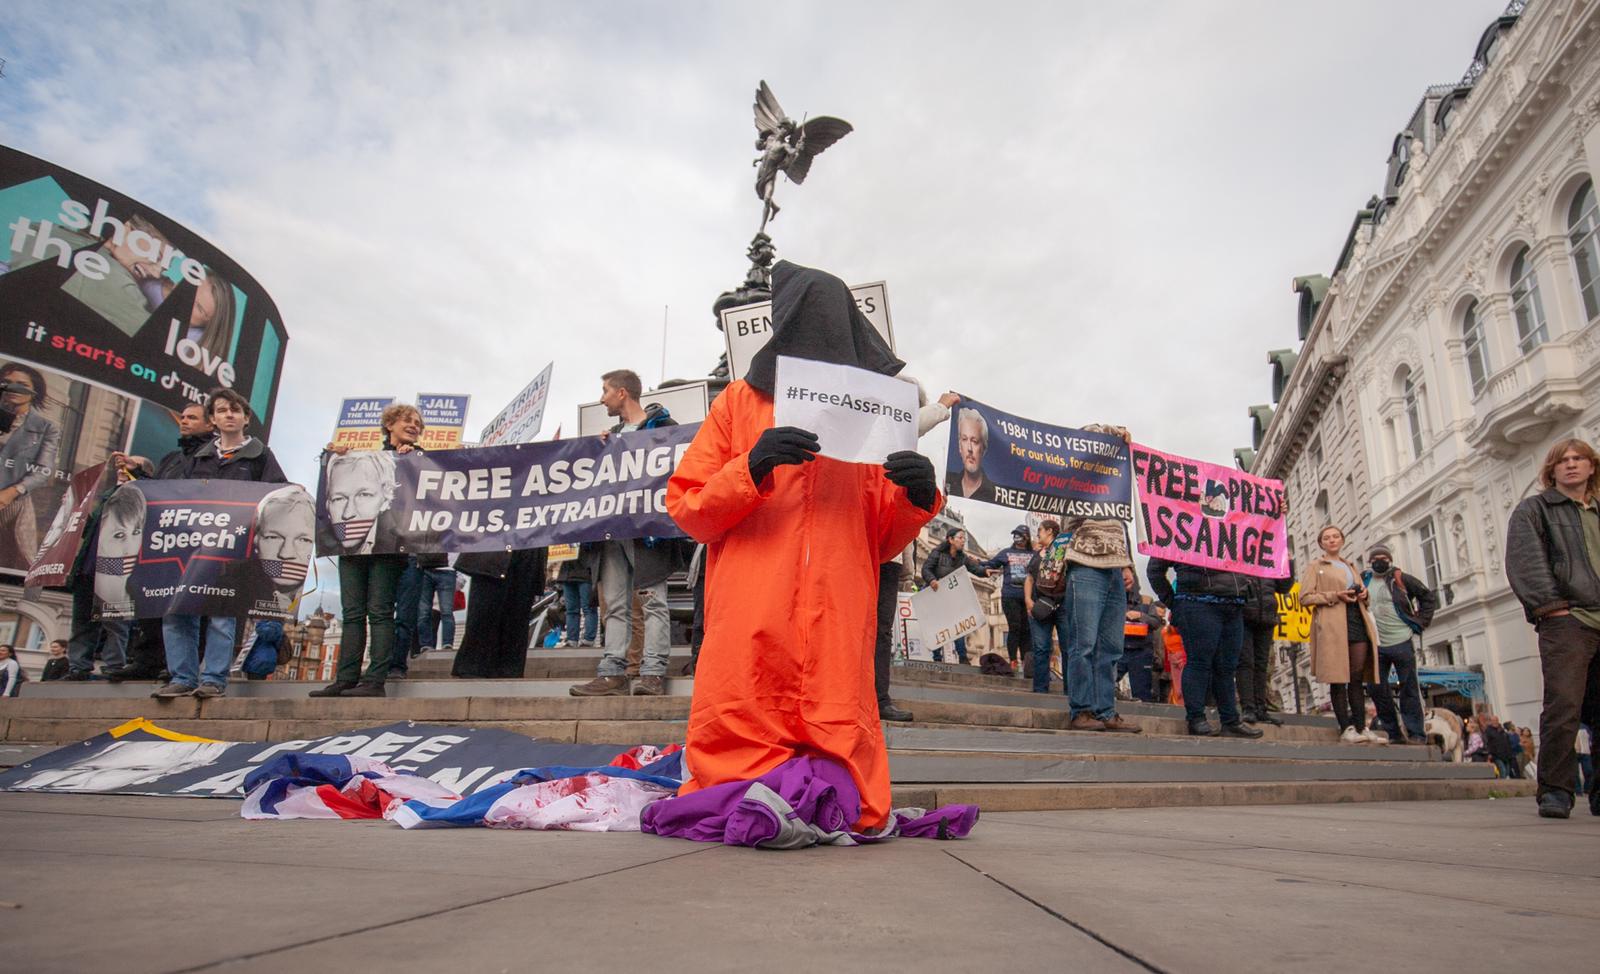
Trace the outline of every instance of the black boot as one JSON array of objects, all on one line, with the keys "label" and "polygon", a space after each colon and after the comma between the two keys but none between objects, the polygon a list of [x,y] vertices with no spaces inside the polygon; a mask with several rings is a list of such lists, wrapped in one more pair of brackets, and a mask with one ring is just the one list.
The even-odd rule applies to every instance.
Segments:
[{"label": "black boot", "polygon": [[309,692],[308,697],[338,697],[343,695],[347,692],[356,688],[357,684],[352,682],[339,680],[327,686]]},{"label": "black boot", "polygon": [[1235,723],[1223,724],[1221,730],[1221,736],[1254,739],[1263,738],[1264,732],[1241,721]]},{"label": "black boot", "polygon": [[381,682],[363,681],[351,689],[345,691],[340,695],[345,698],[356,697],[386,697],[385,685]]}]

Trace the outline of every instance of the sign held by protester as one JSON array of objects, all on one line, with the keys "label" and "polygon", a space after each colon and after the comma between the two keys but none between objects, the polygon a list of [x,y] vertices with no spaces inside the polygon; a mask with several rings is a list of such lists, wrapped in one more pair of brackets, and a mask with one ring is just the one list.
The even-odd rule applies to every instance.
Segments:
[{"label": "sign held by protester", "polygon": [[976,631],[982,625],[985,615],[967,573],[963,570],[955,572],[939,580],[938,588],[925,588],[916,593],[911,599],[923,646],[931,650],[941,648]]},{"label": "sign held by protester", "polygon": [[113,476],[111,463],[105,462],[80,471],[72,477],[37,556],[27,572],[24,581],[24,588],[60,587],[68,584],[87,523],[108,476]]},{"label": "sign held by protester", "polygon": [[1143,534],[1138,546],[1139,552],[1180,563],[1268,578],[1284,578],[1290,573],[1283,486],[1279,481],[1256,477],[1236,469],[1191,459],[1136,444],[1132,446],[1135,478],[1139,488]]},{"label": "sign held by protester", "polygon": [[1288,594],[1276,593],[1278,616],[1278,623],[1274,633],[1274,641],[1297,643],[1308,643],[1310,639],[1312,616],[1310,609],[1300,604],[1300,587],[1297,581]]},{"label": "sign held by protester", "polygon": [[[641,406],[660,405],[680,424],[703,422],[708,413],[710,400],[709,383],[702,381],[665,387],[643,393],[639,399]],[[578,405],[578,436],[595,436],[608,430],[620,422],[617,418],[608,415],[605,406],[598,401]]]},{"label": "sign held by protester", "polygon": [[1115,434],[1060,427],[1013,415],[964,397],[953,411],[948,452],[946,491],[950,498],[976,500],[1059,519],[1077,517],[1132,520],[1133,506],[1128,444]]},{"label": "sign held by protester", "polygon": [[456,449],[462,446],[466,416],[471,397],[463,394],[433,394],[419,393],[417,397],[417,408],[424,424],[424,429],[417,445],[424,450],[445,450]]},{"label": "sign held by protester", "polygon": [[594,437],[549,442],[470,448],[432,454],[375,452],[326,457],[317,496],[317,552],[325,556],[383,553],[448,553],[542,547],[562,543],[647,537],[676,538],[684,534],[665,512],[666,482],[698,429],[698,424],[634,431],[610,437],[605,443]]},{"label": "sign held by protester", "polygon": [[306,577],[313,550],[314,514],[312,499],[301,486],[218,480],[131,481],[115,490],[102,509],[95,565],[94,598],[96,615],[105,619],[152,619],[174,614],[289,620]]},{"label": "sign held by protester", "polygon": [[346,447],[351,450],[377,450],[382,448],[383,431],[381,425],[381,417],[384,410],[396,400],[392,397],[355,397],[342,400],[331,442],[334,447]]},{"label": "sign held by protester", "polygon": [[[772,303],[768,301],[724,310],[719,317],[724,335],[730,381],[744,378],[756,353],[770,341],[772,333]],[[880,281],[850,287],[858,308],[893,350],[895,345],[885,283]]]},{"label": "sign held by protester", "polygon": [[480,446],[530,442],[540,431],[547,402],[553,366],[552,361],[483,429],[480,439]]},{"label": "sign held by protester", "polygon": [[821,455],[852,463],[881,463],[890,453],[916,449],[918,402],[917,387],[905,381],[860,368],[780,355],[777,360],[774,414],[775,426],[794,426],[817,434]]}]

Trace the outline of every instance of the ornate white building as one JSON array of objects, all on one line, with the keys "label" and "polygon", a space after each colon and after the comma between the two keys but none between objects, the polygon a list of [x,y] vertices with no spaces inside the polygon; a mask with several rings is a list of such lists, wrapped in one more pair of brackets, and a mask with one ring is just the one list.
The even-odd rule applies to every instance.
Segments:
[{"label": "ornate white building", "polygon": [[[1505,718],[1536,727],[1543,691],[1535,638],[1505,580],[1504,540],[1511,507],[1532,491],[1542,457],[1554,439],[1574,435],[1600,444],[1600,216],[1595,185],[1600,168],[1600,6],[1594,0],[1517,1],[1488,26],[1460,83],[1428,87],[1391,147],[1384,191],[1358,212],[1332,275],[1297,278],[1300,348],[1271,352],[1273,405],[1250,408],[1256,447],[1238,454],[1254,473],[1285,480],[1290,500],[1291,548],[1301,567],[1312,557],[1317,529],[1330,522],[1345,528],[1352,557],[1383,540],[1395,550],[1396,562],[1440,591],[1440,610],[1423,640],[1422,666],[1475,670],[1483,674],[1488,705]],[[1293,692],[1286,673],[1279,689],[1288,704]]]}]

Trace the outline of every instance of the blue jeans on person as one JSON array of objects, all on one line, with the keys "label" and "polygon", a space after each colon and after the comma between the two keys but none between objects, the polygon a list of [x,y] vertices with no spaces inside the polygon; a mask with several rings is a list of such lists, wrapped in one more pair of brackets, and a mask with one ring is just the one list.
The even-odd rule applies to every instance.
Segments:
[{"label": "blue jeans on person", "polygon": [[1591,754],[1577,754],[1578,769],[1577,784],[1574,794],[1579,795],[1585,795],[1594,785],[1595,780],[1593,763]]},{"label": "blue jeans on person", "polygon": [[[960,637],[955,639],[953,645],[959,662],[964,665],[969,663],[965,637]],[[943,651],[942,647],[933,651],[933,657],[934,661],[943,662]]]},{"label": "blue jeans on person", "polygon": [[395,593],[395,640],[391,655],[390,673],[404,676],[408,669],[410,656],[419,643],[421,607],[424,571],[418,567],[414,557],[409,559],[396,584]]},{"label": "blue jeans on person", "polygon": [[[1403,643],[1380,647],[1378,651],[1378,684],[1368,684],[1368,696],[1373,699],[1379,723],[1391,740],[1398,740],[1402,721],[1406,736],[1414,741],[1420,741],[1424,735],[1424,723],[1413,641]],[[1398,676],[1399,718],[1390,686],[1391,670]]]},{"label": "blue jeans on person", "polygon": [[235,653],[234,644],[237,622],[234,618],[211,616],[205,632],[203,662],[200,649],[201,616],[172,614],[162,620],[163,639],[170,683],[193,688],[202,683],[224,688]]},{"label": "blue jeans on person", "polygon": [[1131,696],[1138,701],[1154,702],[1153,666],[1155,653],[1147,648],[1130,651],[1125,646],[1124,653],[1116,668],[1118,681],[1124,673],[1129,679]]},{"label": "blue jeans on person", "polygon": [[[1028,619],[1033,657],[1033,678],[1032,693],[1048,693],[1050,680],[1051,635],[1055,634],[1063,653],[1063,660],[1070,645],[1070,610],[1062,597],[1055,612],[1050,618],[1042,622],[1029,613]],[[1064,679],[1063,692],[1068,693],[1068,685]]]},{"label": "blue jeans on person", "polygon": [[596,641],[598,629],[598,608],[591,604],[592,583],[584,580],[567,580],[562,583],[564,601],[566,608],[565,628],[567,642],[574,643],[582,641],[592,643]]},{"label": "blue jeans on person", "polygon": [[1242,719],[1237,705],[1235,675],[1244,638],[1243,605],[1186,600],[1179,596],[1174,609],[1174,621],[1181,635],[1187,658],[1182,674],[1181,686],[1187,720],[1192,724],[1205,719],[1205,707],[1208,695],[1215,697],[1220,720],[1225,725],[1235,725]]},{"label": "blue jeans on person", "polygon": [[1101,720],[1115,715],[1115,667],[1123,652],[1126,599],[1121,568],[1107,569],[1073,564],[1069,567],[1064,602],[1070,613],[1070,647],[1064,667],[1071,717],[1086,712]]},{"label": "blue jeans on person", "polygon": [[[420,584],[419,623],[422,632],[420,649],[424,651],[434,649],[437,638],[442,638],[442,645],[454,646],[456,623],[454,615],[454,600],[457,582],[455,569],[448,567],[422,569]],[[431,614],[436,601],[440,615],[440,624],[437,633],[431,622]]]}]

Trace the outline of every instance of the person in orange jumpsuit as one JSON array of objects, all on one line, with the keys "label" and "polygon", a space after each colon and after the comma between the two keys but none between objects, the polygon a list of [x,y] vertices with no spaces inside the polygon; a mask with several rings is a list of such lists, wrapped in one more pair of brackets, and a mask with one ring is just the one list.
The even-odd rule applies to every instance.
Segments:
[{"label": "person in orange jumpsuit", "polygon": [[790,759],[806,755],[830,758],[849,770],[862,795],[860,830],[878,829],[890,819],[890,788],[887,753],[877,709],[873,659],[879,565],[902,550],[943,505],[931,462],[913,451],[894,453],[881,466],[819,458],[814,434],[794,427],[773,428],[776,361],[781,354],[896,374],[903,366],[861,313],[841,280],[823,272],[780,261],[773,271],[773,338],[756,356],[746,377],[723,390],[668,483],[667,509],[680,528],[707,546],[705,629],[687,730],[683,795],[722,783],[755,779]]}]

